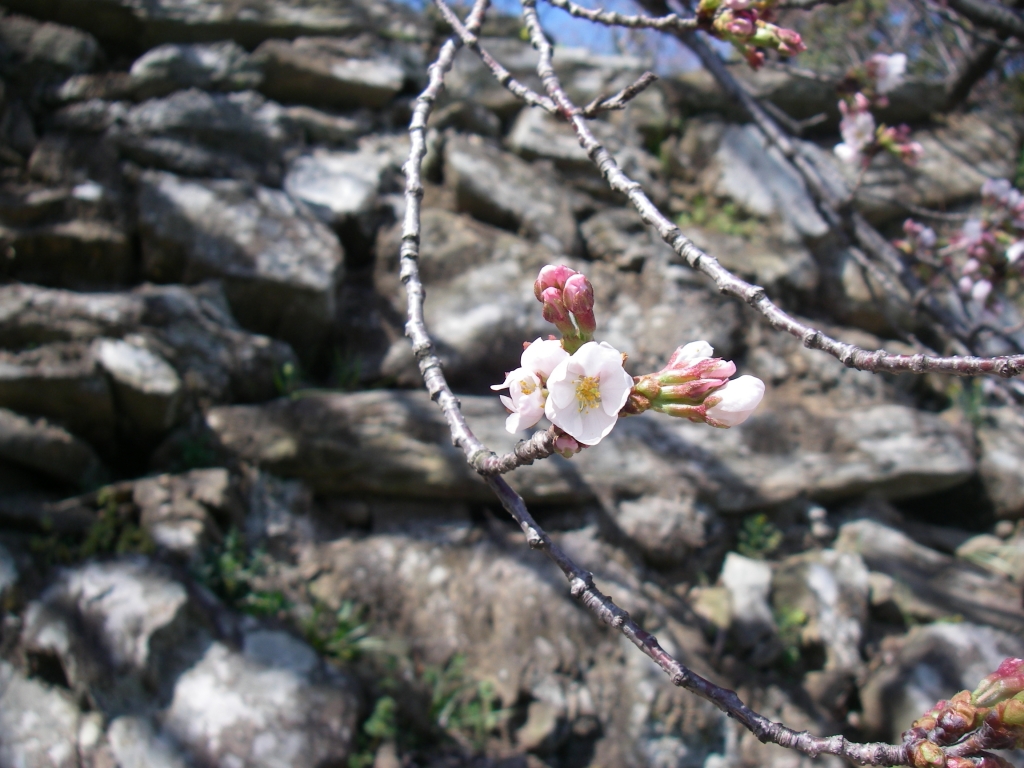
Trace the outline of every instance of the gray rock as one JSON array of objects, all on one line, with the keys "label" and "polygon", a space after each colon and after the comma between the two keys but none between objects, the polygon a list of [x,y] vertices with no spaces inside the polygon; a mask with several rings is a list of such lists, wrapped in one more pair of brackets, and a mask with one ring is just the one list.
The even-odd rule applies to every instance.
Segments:
[{"label": "gray rock", "polygon": [[71,288],[91,289],[104,288],[125,284],[134,272],[134,251],[129,234],[120,223],[96,219],[73,218],[68,220],[42,223],[34,226],[6,226],[0,222],[0,238],[8,244],[8,256],[0,267],[0,273],[4,278]]},{"label": "gray rock", "polygon": [[333,227],[342,227],[346,222],[372,214],[379,204],[378,197],[386,173],[397,173],[408,153],[408,144],[404,137],[398,142],[383,141],[376,137],[361,141],[358,150],[353,152],[337,152],[317,149],[311,154],[297,158],[289,167],[283,186],[291,197],[304,203],[323,221]]},{"label": "gray rock", "polygon": [[13,557],[7,548],[0,544],[0,598],[18,583],[19,573],[17,565]]},{"label": "gray rock", "polygon": [[656,260],[660,257],[669,258],[672,251],[658,236],[650,231],[636,212],[629,208],[612,208],[597,212],[580,226],[588,258],[609,262],[624,271],[641,271],[646,262]]},{"label": "gray rock", "polygon": [[[425,540],[415,533],[394,533],[345,538],[305,547],[299,559],[304,573],[316,574],[309,589],[329,606],[339,606],[342,596],[373,606],[381,635],[409,637],[410,651],[426,665],[445,665],[454,654],[462,654],[465,682],[488,680],[502,705],[527,700],[528,724],[518,733],[544,757],[565,747],[592,747],[597,758],[614,758],[618,765],[635,758],[646,741],[667,736],[681,739],[694,754],[721,749],[722,719],[710,706],[665,684],[663,673],[640,654],[626,652],[628,647],[618,635],[608,633],[569,597],[563,575],[519,546],[509,547],[471,538],[455,543]],[[558,536],[558,543],[614,593],[616,600],[664,616],[624,568],[616,571],[605,548],[590,530]],[[667,617],[658,632],[659,640],[700,669],[703,642],[700,634]]]},{"label": "gray rock", "polygon": [[980,451],[978,465],[981,478],[998,517],[1014,519],[1024,516],[1024,419],[1012,408],[989,409],[986,420],[976,430]]},{"label": "gray rock", "polygon": [[861,646],[868,617],[869,573],[861,557],[854,553],[825,550],[791,556],[778,565],[772,580],[772,601],[776,614],[785,617],[792,627],[799,627],[800,647],[823,646],[826,653],[824,671],[854,675],[862,669]]},{"label": "gray rock", "polygon": [[98,43],[92,36],[76,28],[48,22],[41,23],[31,18],[4,12],[0,19],[0,70],[15,83],[27,86],[58,77],[87,72],[94,67],[101,53]]},{"label": "gray rock", "polygon": [[189,181],[166,173],[149,172],[142,174],[138,200],[144,270],[148,276],[162,282],[196,282],[213,277],[222,279],[232,312],[245,328],[285,339],[307,360],[314,359],[333,321],[335,292],[343,270],[343,252],[335,235],[304,208],[296,205],[284,192],[236,181]]},{"label": "gray rock", "polygon": [[7,662],[0,660],[0,764],[28,768],[75,768],[79,767],[78,740],[79,723],[81,715],[78,708],[68,694],[25,677]]},{"label": "gray rock", "polygon": [[153,701],[167,696],[176,675],[199,657],[210,640],[184,586],[142,557],[103,562],[94,562],[61,572],[56,581],[26,610],[21,642],[31,653],[56,655],[71,686],[80,693],[89,693],[107,712],[122,713],[153,705]]},{"label": "gray rock", "polygon": [[286,108],[286,113],[293,124],[302,129],[307,144],[351,145],[361,136],[370,132],[373,126],[372,113],[364,110],[348,115],[339,115],[325,112],[306,106],[292,106]]},{"label": "gray rock", "polygon": [[243,48],[230,40],[218,43],[186,45],[180,44],[167,44],[151,49],[133,62],[130,72],[132,94],[139,100],[163,96],[180,89],[195,88],[217,91],[238,91],[258,88],[262,80],[262,72]]},{"label": "gray rock", "polygon": [[748,237],[725,233],[708,228],[689,226],[684,228],[685,234],[700,248],[712,255],[729,270],[763,287],[773,296],[792,294],[813,296],[819,284],[819,268],[814,256],[790,227],[777,224],[764,233],[755,233]]},{"label": "gray rock", "polygon": [[944,700],[960,690],[973,690],[984,677],[993,672],[1006,657],[1024,656],[1024,645],[1018,632],[1011,634],[988,627],[966,622],[962,623],[937,623],[914,628],[906,636],[891,638],[884,643],[881,653],[882,662],[862,687],[860,695],[863,706],[863,724],[870,734],[891,741],[898,741],[900,734],[940,700]]},{"label": "gray rock", "polygon": [[199,561],[210,544],[219,541],[220,535],[217,521],[237,522],[241,511],[228,471],[223,468],[194,470],[182,475],[162,475],[137,481],[132,492],[132,500],[139,510],[139,521],[158,547],[188,560]]},{"label": "gray rock", "polygon": [[108,444],[113,434],[115,412],[112,394],[107,379],[98,365],[94,345],[78,342],[57,342],[21,352],[0,352],[0,406],[28,414],[39,415],[66,426],[73,432],[95,443]]},{"label": "gray rock", "polygon": [[111,378],[113,393],[119,413],[127,419],[133,429],[145,434],[158,434],[167,430],[175,424],[182,393],[182,383],[175,370],[162,358],[141,345],[137,345],[121,340],[101,340],[96,349],[98,362]]},{"label": "gray rock", "polygon": [[341,35],[371,29],[399,39],[427,37],[422,18],[402,4],[364,0],[331,0],[324,2],[296,0],[250,7],[227,6],[217,0],[182,3],[175,0],[157,0],[140,5],[130,0],[14,0],[6,5],[13,10],[81,27],[95,34],[104,45],[119,50],[135,51],[146,50],[161,43],[204,42],[231,39],[250,50],[267,38],[303,35]]},{"label": "gray rock", "polygon": [[157,733],[149,722],[142,718],[130,716],[121,716],[112,721],[107,729],[107,737],[111,750],[119,768],[188,768],[188,762],[171,742]]},{"label": "gray rock", "polygon": [[63,483],[76,487],[93,486],[107,474],[99,458],[91,447],[65,430],[42,419],[32,420],[5,409],[0,409],[0,456],[13,463],[34,469]]},{"label": "gray rock", "polygon": [[178,679],[163,728],[203,763],[228,768],[241,764],[258,768],[297,764],[314,765],[346,761],[354,739],[358,703],[351,683],[330,686],[321,683],[308,663],[311,659],[295,653],[296,640],[269,638],[272,633],[260,632],[260,637],[246,641],[245,653],[233,652],[220,643],[212,643],[201,660]]},{"label": "gray rock", "polygon": [[712,512],[689,497],[674,498],[646,495],[634,500],[619,503],[614,519],[618,526],[649,560],[656,564],[674,566],[684,565],[692,556],[694,551],[706,546],[715,530],[715,519]]},{"label": "gray rock", "polygon": [[369,39],[350,39],[319,37],[309,37],[292,40],[268,40],[255,51],[254,58],[262,66],[265,76],[260,90],[268,96],[280,102],[309,104],[337,109],[364,107],[379,109],[389,103],[402,89],[405,79],[405,71],[400,62],[374,49]]},{"label": "gray rock", "polygon": [[969,538],[956,548],[957,557],[977,565],[998,575],[1008,577],[1017,584],[1024,584],[1024,537],[1019,531],[1006,540],[987,534],[982,534]]},{"label": "gray rock", "polygon": [[556,177],[544,169],[525,162],[516,156],[502,151],[478,136],[453,135],[448,138],[445,147],[445,180],[455,191],[457,209],[469,213],[478,219],[512,231],[518,231],[540,241],[556,252],[573,253],[577,247],[577,230],[568,195]]},{"label": "gray rock", "polygon": [[890,598],[906,620],[934,621],[955,616],[977,623],[984,623],[1019,634],[1024,626],[1024,613],[1018,597],[1019,589],[1004,576],[998,576],[973,565],[920,545],[901,532],[871,520],[858,520],[842,526],[833,547],[839,551],[859,554],[868,567],[889,577],[892,581]]},{"label": "gray rock", "polygon": [[752,125],[736,126],[731,124],[723,133],[711,165],[705,173],[705,184],[719,196],[733,199],[741,208],[751,214],[765,219],[780,218],[786,220],[803,238],[816,239],[825,236],[830,229],[818,212],[803,180],[789,162],[784,159],[775,147],[768,147],[761,133]]},{"label": "gray rock", "polygon": [[253,91],[218,94],[191,88],[157,99],[151,99],[131,108],[112,129],[110,135],[127,157],[142,165],[161,168],[188,175],[241,178],[279,183],[287,157],[285,151],[301,142],[300,130],[290,121],[284,108]]},{"label": "gray rock", "polygon": [[192,288],[146,285],[126,293],[76,293],[16,284],[0,287],[0,346],[17,349],[57,342],[87,342],[98,337],[119,338],[130,337],[132,344],[160,356],[174,367],[188,397],[241,401],[264,400],[276,394],[274,377],[285,363],[296,363],[294,354],[286,344],[242,331],[229,312],[220,287],[209,283]]},{"label": "gray rock", "polygon": [[[574,458],[571,465],[554,456],[509,479],[529,501],[590,501],[596,487],[622,497],[671,493],[697,493],[721,511],[741,511],[801,497],[840,498],[867,492],[898,497],[953,485],[969,477],[974,467],[970,453],[954,430],[939,418],[896,405],[866,407],[856,413],[798,414],[789,406],[775,413],[767,403],[756,417],[762,425],[720,430],[654,414],[622,419],[601,445]],[[305,479],[319,494],[357,493],[473,500],[489,498],[482,482],[467,468],[462,454],[451,446],[447,426],[424,392],[375,392],[346,395],[317,395],[260,406],[221,407],[210,410],[206,421],[228,452],[278,475]],[[475,434],[498,451],[510,450],[514,439],[504,431],[505,412],[495,397],[460,397]],[[805,428],[809,422],[833,436],[829,442]]]},{"label": "gray rock", "polygon": [[746,650],[751,651],[755,665],[769,663],[777,656],[779,649],[776,637],[776,626],[769,600],[772,583],[772,568],[770,564],[742,556],[730,551],[726,556],[719,578],[720,582],[729,591],[731,610],[731,629],[739,645]]}]

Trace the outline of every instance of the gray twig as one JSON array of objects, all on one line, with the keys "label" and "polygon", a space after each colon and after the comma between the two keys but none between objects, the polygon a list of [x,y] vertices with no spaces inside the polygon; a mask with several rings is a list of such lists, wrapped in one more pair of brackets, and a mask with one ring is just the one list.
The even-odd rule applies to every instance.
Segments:
[{"label": "gray twig", "polygon": [[645,90],[659,78],[653,73],[647,70],[633,83],[624,88],[616,94],[607,98],[597,97],[582,110],[582,114],[586,117],[591,118],[603,111],[619,110],[624,109],[629,102]]},{"label": "gray twig", "polygon": [[609,26],[652,29],[663,31],[697,29],[698,23],[695,18],[684,19],[673,13],[658,17],[651,17],[640,14],[634,15],[627,15],[601,9],[589,9],[568,0],[545,0],[550,4],[567,12],[573,16]]}]

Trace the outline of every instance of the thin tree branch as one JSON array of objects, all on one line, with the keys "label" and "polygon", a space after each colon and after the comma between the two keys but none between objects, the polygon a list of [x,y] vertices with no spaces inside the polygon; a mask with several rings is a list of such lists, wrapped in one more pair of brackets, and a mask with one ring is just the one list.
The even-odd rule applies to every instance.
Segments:
[{"label": "thin tree branch", "polygon": [[635,82],[624,88],[616,94],[607,98],[597,97],[581,111],[587,117],[594,117],[602,111],[620,110],[625,108],[629,102],[645,90],[658,79],[657,75],[647,70]]},{"label": "thin tree branch", "polygon": [[631,16],[601,9],[589,9],[568,0],[544,0],[551,5],[565,11],[573,16],[609,26],[633,28],[644,28],[664,31],[696,29],[699,24],[695,18],[684,19],[673,12],[656,18],[640,14]]}]

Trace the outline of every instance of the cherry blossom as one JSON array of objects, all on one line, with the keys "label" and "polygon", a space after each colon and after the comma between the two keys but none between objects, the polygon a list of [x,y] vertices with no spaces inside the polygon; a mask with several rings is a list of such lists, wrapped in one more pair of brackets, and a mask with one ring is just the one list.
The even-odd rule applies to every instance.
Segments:
[{"label": "cherry blossom", "polygon": [[880,94],[888,94],[897,88],[903,83],[907,62],[907,57],[903,52],[890,55],[875,54],[867,62],[868,73],[875,78],[875,90]]},{"label": "cherry blossom", "polygon": [[501,395],[500,400],[511,413],[506,420],[506,430],[513,434],[533,426],[543,417],[547,392],[545,384],[552,371],[569,356],[558,340],[543,340],[538,338],[525,349],[521,357],[521,366],[507,374],[505,381],[501,384],[492,386],[493,391],[509,388],[509,396]]},{"label": "cherry blossom", "polygon": [[619,416],[619,412],[629,397],[634,379],[624,370],[621,354],[607,343],[586,342],[572,356],[562,360],[549,376],[547,382],[549,393],[544,413],[549,420],[581,444],[594,445],[610,433]]}]

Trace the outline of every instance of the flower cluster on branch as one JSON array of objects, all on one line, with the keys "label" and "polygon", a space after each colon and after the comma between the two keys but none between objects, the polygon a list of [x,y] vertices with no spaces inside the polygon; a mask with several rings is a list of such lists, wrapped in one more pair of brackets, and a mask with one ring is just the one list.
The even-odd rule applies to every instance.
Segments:
[{"label": "flower cluster on branch", "polygon": [[748,375],[730,381],[737,369],[733,362],[713,357],[713,348],[705,341],[690,342],[678,348],[661,371],[632,378],[624,369],[625,356],[605,342],[592,341],[596,326],[593,286],[584,275],[562,265],[543,266],[534,285],[534,294],[543,305],[542,316],[562,333],[562,338],[537,339],[525,345],[520,367],[508,373],[502,383],[491,388],[497,391],[508,389],[510,394],[499,396],[510,413],[505,428],[512,434],[533,426],[544,416],[556,427],[555,451],[567,457],[599,442],[610,433],[620,416],[633,415],[652,410],[721,428],[739,425],[753,413],[764,395],[764,382]]}]

